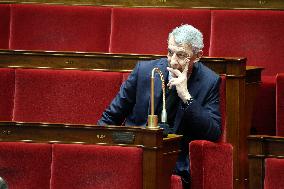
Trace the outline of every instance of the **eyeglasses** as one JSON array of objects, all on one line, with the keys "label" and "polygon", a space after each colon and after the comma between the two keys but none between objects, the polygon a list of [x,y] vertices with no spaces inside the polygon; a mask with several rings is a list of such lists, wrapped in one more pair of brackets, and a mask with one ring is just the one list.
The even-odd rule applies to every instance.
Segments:
[{"label": "eyeglasses", "polygon": [[168,49],[168,56],[172,57],[172,55],[173,57],[175,53],[177,57],[182,60],[189,57],[190,56],[186,53],[182,51],[176,52],[174,52],[170,49]]}]

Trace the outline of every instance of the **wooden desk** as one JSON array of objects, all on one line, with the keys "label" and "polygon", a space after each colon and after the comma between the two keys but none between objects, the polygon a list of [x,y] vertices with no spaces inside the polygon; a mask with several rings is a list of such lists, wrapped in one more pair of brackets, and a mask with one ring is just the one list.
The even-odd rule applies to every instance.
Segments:
[{"label": "wooden desk", "polygon": [[182,136],[176,135],[171,135],[167,138],[163,138],[162,131],[161,129],[155,130],[151,130],[139,127],[96,126],[92,125],[77,125],[59,124],[37,123],[2,122],[0,122],[0,142],[5,142],[9,141],[14,142],[50,143],[88,144],[105,145],[110,145],[127,146],[143,148],[143,189],[170,189],[170,182],[173,168],[174,168],[179,150],[178,144]]}]

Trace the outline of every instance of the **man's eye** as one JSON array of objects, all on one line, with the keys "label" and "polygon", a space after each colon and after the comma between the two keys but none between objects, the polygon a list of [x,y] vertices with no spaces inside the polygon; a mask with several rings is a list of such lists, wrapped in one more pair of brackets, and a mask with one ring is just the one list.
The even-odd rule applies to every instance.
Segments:
[{"label": "man's eye", "polygon": [[168,50],[168,54],[171,56],[174,54],[171,50]]},{"label": "man's eye", "polygon": [[180,58],[185,58],[187,56],[185,54],[181,53],[177,53],[177,57]]}]

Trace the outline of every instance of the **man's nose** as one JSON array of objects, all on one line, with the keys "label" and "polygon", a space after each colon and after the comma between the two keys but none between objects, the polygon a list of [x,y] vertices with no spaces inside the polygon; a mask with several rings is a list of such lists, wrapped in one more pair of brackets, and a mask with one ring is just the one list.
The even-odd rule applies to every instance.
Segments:
[{"label": "man's nose", "polygon": [[177,59],[176,54],[174,54],[171,59],[171,65],[177,65],[178,63]]}]

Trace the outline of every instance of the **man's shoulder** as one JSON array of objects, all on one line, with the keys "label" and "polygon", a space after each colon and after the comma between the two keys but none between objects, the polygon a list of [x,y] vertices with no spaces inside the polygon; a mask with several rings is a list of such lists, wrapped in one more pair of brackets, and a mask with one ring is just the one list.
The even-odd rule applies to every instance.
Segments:
[{"label": "man's shoulder", "polygon": [[201,74],[204,76],[204,75],[210,77],[218,79],[219,77],[219,75],[211,69],[203,64],[202,62],[198,62],[198,70],[200,73]]}]

